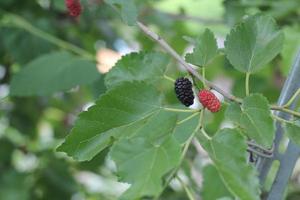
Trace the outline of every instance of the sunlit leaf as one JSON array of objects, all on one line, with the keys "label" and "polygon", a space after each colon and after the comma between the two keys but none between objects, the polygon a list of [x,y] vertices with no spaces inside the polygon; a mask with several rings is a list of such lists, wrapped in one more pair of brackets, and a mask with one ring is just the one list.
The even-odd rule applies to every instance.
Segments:
[{"label": "sunlit leaf", "polygon": [[105,82],[107,87],[111,87],[116,85],[125,81],[144,81],[150,83],[158,84],[163,77],[167,66],[170,59],[165,54],[156,52],[140,52],[138,53],[132,53],[121,58],[105,77]]}]

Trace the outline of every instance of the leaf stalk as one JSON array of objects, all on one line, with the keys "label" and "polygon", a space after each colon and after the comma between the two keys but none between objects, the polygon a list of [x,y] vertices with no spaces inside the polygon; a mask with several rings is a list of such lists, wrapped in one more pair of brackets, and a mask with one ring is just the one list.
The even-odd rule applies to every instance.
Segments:
[{"label": "leaf stalk", "polygon": [[178,175],[176,177],[179,182],[184,189],[189,199],[190,200],[195,200],[194,195],[193,197],[192,191],[184,182]]},{"label": "leaf stalk", "polygon": [[245,88],[246,96],[249,96],[250,92],[249,91],[249,85],[250,73],[248,72],[246,73],[245,84]]},{"label": "leaf stalk", "polygon": [[300,88],[297,89],[297,90],[293,95],[288,101],[288,102],[281,107],[286,108],[290,107],[290,106],[300,93]]}]

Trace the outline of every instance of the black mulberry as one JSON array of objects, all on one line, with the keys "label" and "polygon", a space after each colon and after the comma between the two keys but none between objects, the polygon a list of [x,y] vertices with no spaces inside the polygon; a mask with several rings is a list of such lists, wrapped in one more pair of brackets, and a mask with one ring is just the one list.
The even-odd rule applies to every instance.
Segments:
[{"label": "black mulberry", "polygon": [[178,78],[175,82],[175,92],[177,97],[181,103],[188,107],[189,106],[193,104],[194,100],[194,96],[192,88],[192,84],[189,79],[181,77],[182,78]]}]

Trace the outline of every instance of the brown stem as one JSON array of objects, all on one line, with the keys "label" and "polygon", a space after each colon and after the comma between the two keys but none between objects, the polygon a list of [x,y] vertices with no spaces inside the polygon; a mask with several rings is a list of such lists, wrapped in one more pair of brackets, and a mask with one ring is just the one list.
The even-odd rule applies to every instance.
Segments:
[{"label": "brown stem", "polygon": [[155,33],[153,32],[146,26],[142,23],[141,22],[137,22],[138,27],[147,35],[154,40],[163,48],[187,70],[188,72],[201,81],[211,88],[215,90],[221,94],[228,99],[232,101],[234,101],[240,103],[242,102],[241,99],[240,99],[229,93],[228,93],[217,86],[213,83],[203,78],[192,66],[192,65],[187,63],[173,48],[169,46],[169,45],[165,40]]},{"label": "brown stem", "polygon": [[[137,24],[138,26],[144,33],[155,41],[167,52],[176,60],[193,76],[199,80],[207,85],[208,87],[213,89],[221,94],[226,98],[231,101],[237,102],[237,103],[241,104],[242,100],[239,98],[223,90],[219,87],[213,83],[207,80],[194,69],[192,64],[187,63],[167,42],[162,38],[154,32],[152,31],[146,26],[142,23],[138,21]],[[300,117],[300,113],[280,106],[274,105],[269,107],[273,110],[277,110],[288,113],[294,116]]]}]

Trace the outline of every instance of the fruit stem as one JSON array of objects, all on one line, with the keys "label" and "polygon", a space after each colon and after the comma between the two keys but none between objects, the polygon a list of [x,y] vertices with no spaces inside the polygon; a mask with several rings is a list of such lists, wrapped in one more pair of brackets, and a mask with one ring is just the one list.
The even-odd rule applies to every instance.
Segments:
[{"label": "fruit stem", "polygon": [[200,90],[202,88],[200,87],[199,86],[197,80],[196,80],[194,75],[190,73],[189,73],[193,81],[194,86],[198,89],[196,90]]},{"label": "fruit stem", "polygon": [[203,135],[209,140],[213,139],[206,133],[206,132],[204,128],[204,119],[205,109],[203,109],[202,111],[201,109],[200,118],[200,128],[201,126],[200,130]]},{"label": "fruit stem", "polygon": [[201,130],[203,127],[204,123],[203,119],[204,119],[205,108],[203,108],[200,112],[200,121],[199,119]]},{"label": "fruit stem", "polygon": [[208,135],[204,129],[203,127],[201,130],[201,132],[208,140],[212,140],[212,138]]}]

